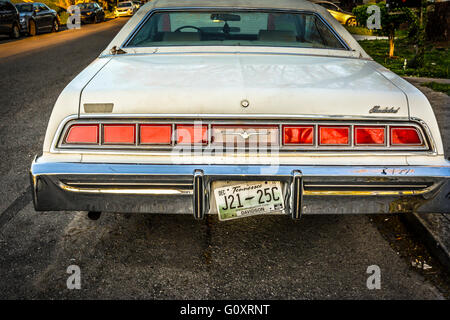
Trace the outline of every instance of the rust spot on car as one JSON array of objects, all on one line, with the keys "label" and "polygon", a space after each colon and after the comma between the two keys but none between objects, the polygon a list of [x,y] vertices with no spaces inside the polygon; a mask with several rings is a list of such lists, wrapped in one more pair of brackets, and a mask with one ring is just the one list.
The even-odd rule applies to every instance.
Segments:
[{"label": "rust spot on car", "polygon": [[421,196],[415,196],[413,197],[402,197],[399,199],[392,201],[389,205],[389,212],[392,213],[411,213],[416,211],[427,202],[430,200],[426,199]]}]

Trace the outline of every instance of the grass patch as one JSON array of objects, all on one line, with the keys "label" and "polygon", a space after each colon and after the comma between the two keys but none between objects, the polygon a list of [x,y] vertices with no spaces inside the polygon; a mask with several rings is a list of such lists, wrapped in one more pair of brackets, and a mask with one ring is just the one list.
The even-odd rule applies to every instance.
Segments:
[{"label": "grass patch", "polygon": [[419,85],[425,86],[432,89],[432,90],[441,92],[445,93],[450,96],[450,84],[439,83],[435,82],[426,82],[428,83],[423,83]]},{"label": "grass patch", "polygon": [[390,58],[388,57],[389,47],[388,40],[365,40],[359,41],[360,44],[367,53],[377,62],[399,75],[438,78],[450,78],[449,68],[450,64],[450,52],[448,44],[438,45],[431,43],[427,43],[425,53],[425,63],[424,67],[415,69],[406,67],[404,69],[404,62],[406,58],[408,62],[413,58],[415,53],[414,46],[408,42],[408,38],[401,38],[396,40],[394,53],[396,57]]}]

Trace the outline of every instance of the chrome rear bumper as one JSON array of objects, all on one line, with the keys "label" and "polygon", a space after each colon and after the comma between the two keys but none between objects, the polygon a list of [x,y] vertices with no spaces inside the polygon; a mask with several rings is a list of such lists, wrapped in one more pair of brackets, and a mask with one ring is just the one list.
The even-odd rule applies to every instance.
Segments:
[{"label": "chrome rear bumper", "polygon": [[34,160],[30,173],[34,203],[36,211],[73,210],[117,212],[172,213],[194,214],[195,218],[202,218],[206,214],[217,214],[212,188],[218,184],[229,181],[252,180],[277,180],[283,182],[286,210],[293,218],[299,218],[301,214],[332,214],[420,212],[445,213],[450,212],[450,166],[394,166],[390,167],[374,166],[311,166],[215,165],[172,165],[41,162]]}]

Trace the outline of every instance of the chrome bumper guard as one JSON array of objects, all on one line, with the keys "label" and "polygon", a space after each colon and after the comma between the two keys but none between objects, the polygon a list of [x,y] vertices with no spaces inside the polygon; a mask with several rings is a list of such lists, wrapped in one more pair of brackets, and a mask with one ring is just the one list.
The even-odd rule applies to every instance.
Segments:
[{"label": "chrome bumper guard", "polygon": [[285,199],[285,213],[290,214],[293,219],[299,219],[302,214],[355,214],[416,212],[421,213],[450,213],[450,166],[394,166],[390,167],[372,166],[309,166],[219,165],[172,165],[41,162],[34,160],[30,173],[35,211],[81,210],[86,211],[161,213],[192,213],[196,219],[202,219],[204,215],[216,213],[214,194],[212,190],[215,183],[238,181],[273,180],[282,182]]}]

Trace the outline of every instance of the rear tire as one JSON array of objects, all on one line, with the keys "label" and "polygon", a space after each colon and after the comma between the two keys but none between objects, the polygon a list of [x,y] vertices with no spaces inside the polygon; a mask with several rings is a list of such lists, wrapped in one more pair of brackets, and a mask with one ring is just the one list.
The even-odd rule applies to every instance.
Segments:
[{"label": "rear tire", "polygon": [[58,19],[54,19],[53,21],[52,32],[58,32],[60,30],[60,26],[58,21],[56,20]]},{"label": "rear tire", "polygon": [[16,24],[14,24],[12,29],[11,32],[10,36],[12,39],[16,39],[20,37],[20,30],[18,25]]},{"label": "rear tire", "polygon": [[29,36],[35,36],[37,32],[36,31],[36,23],[32,20],[30,20],[29,23],[29,30],[28,32]]},{"label": "rear tire", "polygon": [[348,20],[347,18],[346,25],[349,26],[356,26],[357,24],[356,18],[349,18]]}]

